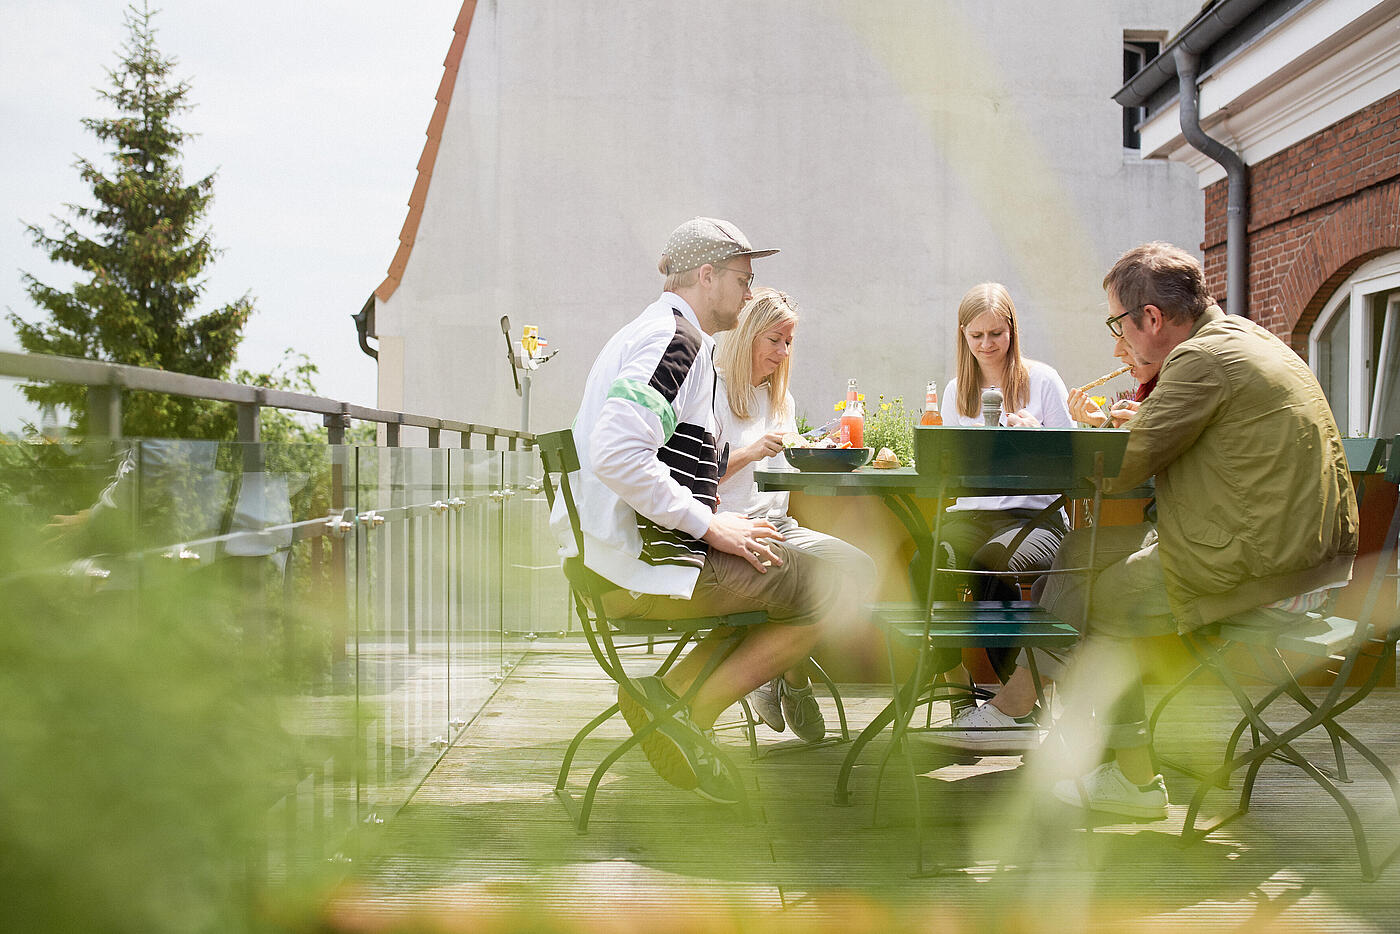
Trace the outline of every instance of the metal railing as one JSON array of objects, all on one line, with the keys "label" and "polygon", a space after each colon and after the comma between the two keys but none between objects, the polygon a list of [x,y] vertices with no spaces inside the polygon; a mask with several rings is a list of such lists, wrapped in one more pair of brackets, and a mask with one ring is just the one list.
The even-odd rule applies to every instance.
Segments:
[{"label": "metal railing", "polygon": [[428,448],[440,447],[441,431],[457,432],[462,449],[470,448],[472,435],[482,435],[488,450],[494,450],[498,439],[506,440],[509,450],[532,446],[532,433],[454,420],[372,408],[318,396],[233,383],[165,371],[76,358],[0,351],[0,377],[87,386],[92,425],[91,437],[118,438],[121,434],[121,393],[125,390],[151,392],[230,403],[238,410],[238,441],[258,442],[260,409],[267,407],[322,415],[328,443],[342,444],[351,419],[377,423],[386,426],[386,447],[400,447],[400,429],[404,426],[422,427],[428,431]]},{"label": "metal railing", "polygon": [[[33,587],[76,632],[104,617],[145,634],[168,625],[175,641],[193,633],[220,640],[250,687],[239,703],[276,712],[248,735],[248,745],[271,741],[278,751],[257,853],[250,860],[261,879],[294,879],[351,859],[373,838],[366,833],[403,805],[462,729],[474,719],[538,632],[567,630],[567,586],[557,562],[531,434],[470,423],[374,409],[318,397],[89,361],[0,352],[0,376],[86,385],[104,437],[76,441],[0,443],[0,502],[12,517],[9,554],[28,566],[0,570],[6,588]],[[147,390],[238,405],[240,440],[227,442],[120,439],[122,391]],[[265,406],[323,415],[327,443],[284,445],[258,441],[259,411]],[[385,424],[387,445],[341,444],[352,418]],[[207,682],[211,673],[171,664],[171,684]],[[400,447],[400,426],[427,428],[428,447]],[[120,647],[98,665],[128,666]],[[442,431],[459,433],[459,447],[440,446]],[[142,709],[143,695],[112,699]],[[57,620],[26,619],[26,625],[51,627]],[[476,434],[486,449],[470,447]]]}]

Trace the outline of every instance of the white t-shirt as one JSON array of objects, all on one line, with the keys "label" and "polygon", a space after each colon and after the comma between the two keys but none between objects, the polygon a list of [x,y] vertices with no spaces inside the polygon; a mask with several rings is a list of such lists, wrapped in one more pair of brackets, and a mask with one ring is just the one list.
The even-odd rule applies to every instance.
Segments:
[{"label": "white t-shirt", "polygon": [[[1041,362],[1027,359],[1025,362],[1029,373],[1029,401],[1024,407],[1046,427],[1068,428],[1074,425],[1067,406],[1067,388],[1055,369]],[[1053,502],[1056,497],[1052,495],[1032,495],[1024,496],[959,497],[949,511],[1027,509],[1041,509]],[[957,379],[953,378],[945,388],[939,409],[945,425],[980,426],[983,422],[980,410],[972,416],[964,416],[957,409]],[[1006,412],[1004,408],[1000,423],[1006,426]]]},{"label": "white t-shirt", "polygon": [[[796,432],[794,401],[790,393],[786,396],[786,415],[780,419],[772,418],[767,388],[762,386],[755,389],[756,413],[749,418],[741,419],[730,409],[726,384],[721,374],[715,392],[715,413],[717,428],[717,444],[720,450],[727,444],[731,453],[752,443],[770,431]],[[722,479],[718,489],[719,502],[718,511],[740,513],[753,518],[777,519],[787,515],[789,495],[786,491],[760,492],[753,477],[756,469],[785,469],[789,466],[783,454],[776,454],[746,465]]]}]

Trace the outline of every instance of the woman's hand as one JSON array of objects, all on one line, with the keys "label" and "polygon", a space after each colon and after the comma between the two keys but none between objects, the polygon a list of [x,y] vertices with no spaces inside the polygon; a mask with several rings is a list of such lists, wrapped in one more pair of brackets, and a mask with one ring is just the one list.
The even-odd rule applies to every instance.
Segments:
[{"label": "woman's hand", "polygon": [[1041,423],[1027,408],[1016,412],[1008,412],[1006,415],[1006,424],[1010,427],[1041,427]]},{"label": "woman's hand", "polygon": [[1112,421],[1113,427],[1121,428],[1137,414],[1140,404],[1137,400],[1123,399],[1114,403],[1109,412],[1109,417]]},{"label": "woman's hand", "polygon": [[762,459],[779,453],[784,450],[783,438],[784,433],[780,431],[773,431],[763,435],[751,444],[740,450],[741,458],[744,464],[757,462]]},{"label": "woman's hand", "polygon": [[1077,388],[1070,388],[1068,392],[1067,405],[1072,418],[1076,421],[1094,427],[1102,427],[1110,418],[1095,401],[1086,393]]},{"label": "woman's hand", "polygon": [[723,479],[750,464],[783,451],[785,447],[783,441],[784,433],[780,431],[773,431],[765,434],[751,444],[731,451],[725,473],[720,477]]}]

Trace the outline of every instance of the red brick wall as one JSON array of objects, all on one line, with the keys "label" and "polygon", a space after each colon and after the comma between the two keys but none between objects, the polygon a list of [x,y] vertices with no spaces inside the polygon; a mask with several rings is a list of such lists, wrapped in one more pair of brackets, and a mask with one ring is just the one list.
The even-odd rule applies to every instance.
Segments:
[{"label": "red brick wall", "polygon": [[[1250,168],[1248,297],[1250,317],[1290,342],[1305,357],[1308,332],[1329,293],[1366,259],[1400,247],[1400,96],[1397,92]],[[1207,285],[1219,299],[1225,296],[1227,182],[1221,181],[1206,189],[1204,253]]]}]

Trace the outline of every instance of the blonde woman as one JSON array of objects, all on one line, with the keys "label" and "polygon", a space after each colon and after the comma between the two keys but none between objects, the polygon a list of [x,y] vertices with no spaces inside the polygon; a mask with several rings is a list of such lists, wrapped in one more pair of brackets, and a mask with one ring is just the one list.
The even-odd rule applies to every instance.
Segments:
[{"label": "blonde woman", "polygon": [[[992,282],[975,285],[964,294],[958,309],[957,376],[947,385],[940,409],[945,425],[982,426],[981,393],[994,386],[1003,393],[1002,425],[1012,427],[1073,427],[1064,382],[1051,366],[1022,356],[1017,311],[1006,287]],[[949,507],[943,519],[939,553],[942,566],[988,571],[1009,570],[1024,573],[1049,569],[1067,529],[1064,511],[1046,511],[1056,498],[1051,495],[962,497]],[[943,574],[938,599],[955,599],[959,587],[968,587],[974,600],[1015,600],[1020,598],[1018,578]],[[993,649],[987,652],[999,674],[1008,675],[1014,668],[1014,651]]]},{"label": "blonde woman", "polygon": [[[718,383],[715,401],[722,472],[718,490],[720,511],[739,512],[751,518],[768,520],[781,532],[785,545],[831,563],[831,574],[855,587],[868,588],[877,574],[874,562],[858,548],[832,536],[800,527],[788,514],[788,493],[759,491],[753,476],[755,468],[783,467],[783,435],[796,432],[794,401],[788,388],[798,319],[795,302],[783,292],[759,287],[741,313],[736,328],[722,337],[716,355]],[[780,732],[790,725],[797,736],[808,742],[819,742],[825,735],[824,720],[806,671],[799,666],[750,693],[749,704],[767,725]]]}]

